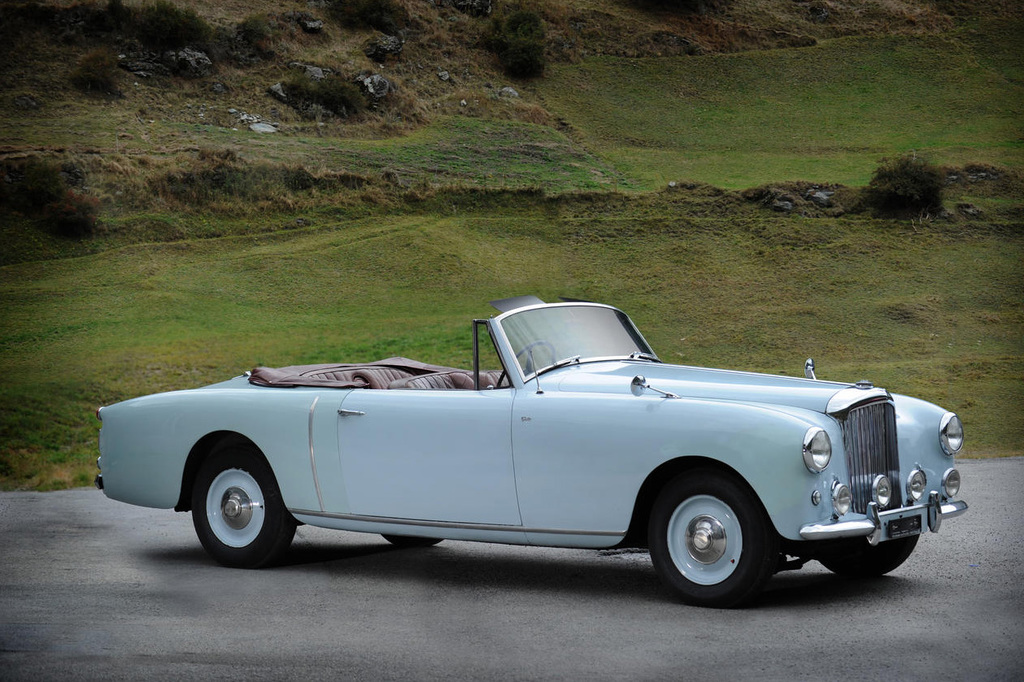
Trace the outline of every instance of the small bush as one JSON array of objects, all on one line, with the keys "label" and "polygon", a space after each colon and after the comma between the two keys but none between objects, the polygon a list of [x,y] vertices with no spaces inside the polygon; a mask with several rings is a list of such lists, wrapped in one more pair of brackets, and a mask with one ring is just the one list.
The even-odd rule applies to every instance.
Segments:
[{"label": "small bush", "polygon": [[71,81],[78,87],[86,91],[113,92],[117,90],[118,62],[117,55],[108,47],[99,47],[89,52],[82,57],[71,74]]},{"label": "small bush", "polygon": [[41,209],[59,200],[65,192],[65,187],[60,174],[60,168],[57,164],[47,161],[32,159],[23,167],[23,177],[19,186],[13,193],[16,198],[20,208],[31,212]]},{"label": "small bush", "polygon": [[342,25],[351,28],[373,28],[387,34],[394,35],[409,23],[409,15],[404,8],[394,0],[333,0],[327,8],[328,14]]},{"label": "small bush", "polygon": [[139,38],[147,45],[155,48],[164,49],[176,48],[206,43],[211,37],[213,32],[211,28],[194,10],[180,8],[166,0],[158,0],[154,3],[144,6],[139,10],[136,22],[136,28]]},{"label": "small bush", "polygon": [[70,237],[82,237],[91,235],[95,229],[99,206],[99,199],[69,189],[65,191],[63,195],[59,200],[48,205],[45,210],[45,217],[48,221],[60,234]]},{"label": "small bush", "polygon": [[123,0],[108,0],[106,12],[109,23],[116,28],[122,28],[130,24],[132,19],[132,14],[131,9],[125,6]]},{"label": "small bush", "polygon": [[940,170],[923,159],[912,155],[906,155],[895,159],[884,159],[874,173],[864,195],[865,202],[871,207],[883,212],[926,211],[941,208],[944,177]]},{"label": "small bush", "polygon": [[250,46],[260,49],[265,49],[266,44],[273,34],[273,29],[267,17],[263,15],[253,15],[246,18],[237,25],[236,34],[239,39]]},{"label": "small bush", "polygon": [[508,75],[519,77],[530,77],[539,75],[543,72],[545,65],[544,49],[545,31],[543,23],[539,15],[529,10],[519,10],[504,18],[494,18],[484,40],[485,46],[496,54]]},{"label": "small bush", "polygon": [[319,81],[314,81],[302,75],[296,75],[283,84],[290,103],[302,113],[310,115],[314,106],[319,106],[340,117],[346,117],[359,114],[367,108],[367,100],[361,89],[354,83],[336,78],[329,78]]}]

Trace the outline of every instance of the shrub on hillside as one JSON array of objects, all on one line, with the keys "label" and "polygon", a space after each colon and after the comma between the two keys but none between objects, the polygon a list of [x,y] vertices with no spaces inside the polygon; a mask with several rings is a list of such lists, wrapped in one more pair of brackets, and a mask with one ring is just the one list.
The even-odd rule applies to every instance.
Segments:
[{"label": "shrub on hillside", "polygon": [[326,78],[320,81],[314,81],[302,75],[295,75],[283,84],[284,89],[290,103],[301,112],[310,115],[314,106],[320,107],[339,117],[346,117],[359,114],[367,108],[367,100],[359,86],[354,83],[338,78]]},{"label": "shrub on hillside", "polygon": [[95,229],[99,206],[99,199],[68,189],[59,200],[52,203],[46,207],[44,215],[47,220],[59,234],[69,237],[83,237],[91,235]]},{"label": "shrub on hillside", "polygon": [[163,49],[177,48],[189,45],[203,44],[211,38],[213,30],[193,9],[181,8],[166,0],[158,0],[154,3],[143,6],[138,12],[135,24],[139,38],[148,46]]},{"label": "shrub on hillside", "polygon": [[327,8],[328,13],[334,20],[347,27],[354,28],[373,28],[393,36],[408,24],[409,18],[406,9],[394,0],[332,0]]},{"label": "shrub on hillside", "polygon": [[543,72],[545,65],[544,47],[545,31],[543,22],[538,14],[529,10],[519,10],[504,18],[494,18],[484,39],[485,46],[497,55],[504,69],[509,75],[519,77],[530,77],[539,75]]},{"label": "shrub on hillside", "polygon": [[242,20],[237,26],[236,31],[236,36],[243,42],[258,49],[265,49],[267,42],[273,34],[273,28],[265,15],[252,15]]},{"label": "shrub on hillside", "polygon": [[85,54],[78,62],[76,67],[71,74],[71,81],[78,87],[86,91],[113,92],[117,90],[118,60],[117,56],[109,47],[99,47]]},{"label": "shrub on hillside", "polygon": [[880,166],[876,169],[869,184],[864,193],[864,200],[868,206],[883,212],[922,211],[934,210],[941,207],[944,178],[940,170],[923,159],[914,155],[907,155],[894,159],[883,159]]},{"label": "shrub on hillside", "polygon": [[45,160],[31,159],[23,168],[23,176],[19,186],[13,193],[17,207],[28,212],[37,211],[59,200],[63,195],[65,187],[60,174],[60,167],[56,164]]},{"label": "shrub on hillside", "polygon": [[132,17],[132,11],[124,4],[123,0],[108,0],[106,11],[107,18],[111,26],[118,28],[122,28],[130,24]]}]

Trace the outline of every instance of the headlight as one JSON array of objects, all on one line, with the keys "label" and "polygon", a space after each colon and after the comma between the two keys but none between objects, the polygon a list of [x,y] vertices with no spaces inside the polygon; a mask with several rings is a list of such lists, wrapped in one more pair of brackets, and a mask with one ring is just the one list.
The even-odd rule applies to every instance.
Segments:
[{"label": "headlight", "polygon": [[943,488],[947,497],[952,498],[957,496],[960,490],[961,482],[961,475],[957,469],[952,468],[949,469],[943,474],[942,483]]},{"label": "headlight", "polygon": [[889,479],[883,475],[879,475],[874,478],[872,489],[872,498],[881,509],[886,508],[891,500],[892,489]]},{"label": "headlight", "polygon": [[829,464],[832,453],[831,441],[826,431],[818,427],[810,427],[805,434],[803,442],[803,459],[806,466],[811,472],[819,473]]},{"label": "headlight", "polygon": [[916,502],[921,498],[926,490],[927,484],[927,478],[925,473],[919,469],[915,469],[909,474],[906,487],[908,495],[912,501]]},{"label": "headlight", "polygon": [[832,493],[833,509],[837,516],[842,516],[849,512],[852,504],[852,494],[850,490],[846,485],[836,481],[832,487]]},{"label": "headlight", "polygon": [[946,455],[953,456],[959,452],[963,445],[964,434],[962,423],[957,415],[947,411],[940,420],[940,443],[942,448]]}]

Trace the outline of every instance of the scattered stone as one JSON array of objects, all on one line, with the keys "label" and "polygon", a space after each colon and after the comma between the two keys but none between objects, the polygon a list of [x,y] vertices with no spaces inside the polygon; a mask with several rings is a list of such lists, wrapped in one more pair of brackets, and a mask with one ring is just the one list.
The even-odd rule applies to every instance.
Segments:
[{"label": "scattered stone", "polygon": [[249,126],[250,131],[261,133],[274,133],[278,132],[276,127],[272,125],[264,123],[254,123]]},{"label": "scattered stone", "polygon": [[791,212],[794,208],[793,202],[785,199],[777,199],[773,201],[771,206],[772,210],[779,212]]},{"label": "scattered stone", "polygon": [[498,93],[499,97],[514,98],[519,98],[519,94],[512,86],[507,86],[500,89]]},{"label": "scattered stone", "polygon": [[444,82],[448,82],[451,78],[450,73],[446,70],[438,69],[437,75],[440,80]]},{"label": "scattered stone", "polygon": [[812,188],[805,193],[805,198],[817,205],[823,208],[829,208],[832,204],[832,198],[835,193],[835,191]]},{"label": "scattered stone", "polygon": [[970,217],[978,217],[982,214],[982,210],[970,203],[959,203],[956,207],[961,214]]},{"label": "scattered stone", "polygon": [[493,4],[492,0],[440,0],[439,5],[451,7],[467,15],[479,17],[490,16],[493,10]]},{"label": "scattered stone", "polygon": [[322,32],[324,27],[324,23],[313,15],[307,12],[299,11],[288,11],[280,15],[281,18],[297,25],[306,33],[315,34]]},{"label": "scattered stone", "polygon": [[387,58],[392,56],[397,57],[402,52],[404,45],[403,40],[396,36],[384,34],[380,34],[368,44],[364,50],[365,55],[376,62],[383,63]]},{"label": "scattered stone", "polygon": [[828,6],[823,3],[815,3],[808,9],[809,19],[815,23],[825,23],[830,18],[830,10]]},{"label": "scattered stone", "polygon": [[163,62],[174,74],[194,78],[207,76],[212,69],[212,62],[205,53],[189,47],[180,50],[165,52],[163,58]]},{"label": "scattered stone", "polygon": [[145,52],[140,54],[128,55],[119,55],[119,67],[140,78],[147,78],[157,75],[170,75],[171,70],[160,61],[160,56],[154,53]]},{"label": "scattered stone", "polygon": [[460,106],[462,107],[466,107],[468,104],[466,100],[464,99],[463,98],[460,102]]},{"label": "scattered stone", "polygon": [[383,99],[395,89],[391,81],[379,74],[373,74],[369,75],[361,75],[356,79],[361,82],[367,93],[375,102]]},{"label": "scattered stone", "polygon": [[284,90],[282,83],[278,82],[268,88],[268,93],[283,103],[288,103],[288,97]]},{"label": "scattered stone", "polygon": [[15,106],[20,109],[27,110],[35,109],[40,106],[38,101],[30,95],[20,95],[15,98],[14,103]]},{"label": "scattered stone", "polygon": [[211,91],[217,94],[227,94],[229,91],[228,87],[224,84],[219,82],[214,82],[210,87]]}]

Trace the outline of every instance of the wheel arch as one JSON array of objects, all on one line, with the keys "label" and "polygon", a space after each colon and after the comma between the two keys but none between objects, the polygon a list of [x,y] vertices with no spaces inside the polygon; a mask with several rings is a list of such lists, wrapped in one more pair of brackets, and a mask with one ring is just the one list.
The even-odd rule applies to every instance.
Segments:
[{"label": "wheel arch", "polygon": [[192,510],[191,496],[197,475],[204,461],[214,453],[223,448],[234,446],[249,446],[267,463],[266,456],[252,440],[240,433],[233,431],[216,431],[208,434],[199,439],[192,447],[186,460],[183,472],[178,501],[173,510],[180,512],[186,512]]},{"label": "wheel arch", "polygon": [[655,501],[663,488],[682,473],[699,469],[707,469],[716,471],[728,476],[743,486],[757,503],[774,529],[774,524],[761,499],[749,482],[735,469],[722,461],[704,456],[692,455],[669,460],[656,467],[645,479],[638,492],[628,530],[620,546],[637,547],[646,547],[648,543],[648,524]]}]

